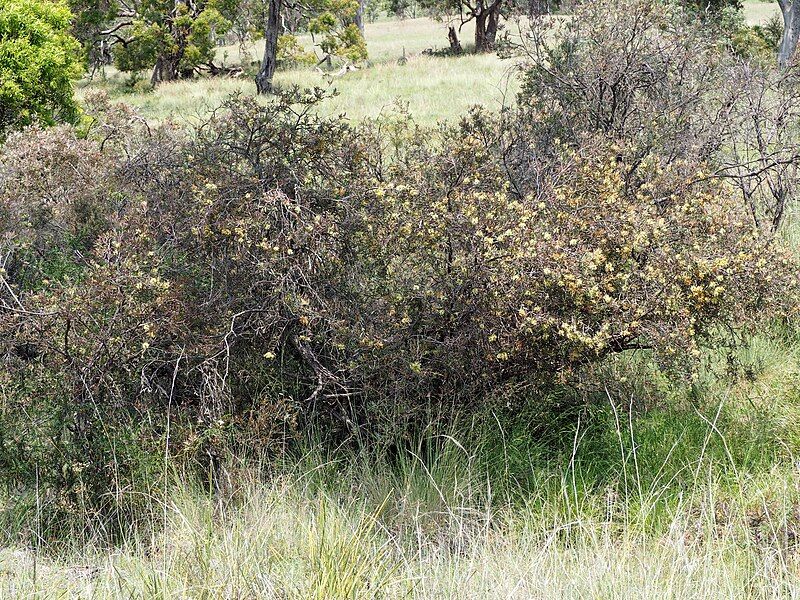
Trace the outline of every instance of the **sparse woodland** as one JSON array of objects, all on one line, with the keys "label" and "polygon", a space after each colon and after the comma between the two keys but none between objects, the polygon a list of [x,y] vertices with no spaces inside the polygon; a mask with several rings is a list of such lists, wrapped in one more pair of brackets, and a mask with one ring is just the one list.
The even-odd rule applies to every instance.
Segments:
[{"label": "sparse woodland", "polygon": [[[797,206],[800,160],[800,64],[790,51],[794,7],[783,1],[771,20],[752,26],[743,17],[749,4],[614,0],[557,5],[308,3],[158,3],[65,6],[40,0],[0,0],[0,537],[0,594],[9,597],[275,598],[790,597],[798,593],[800,361]],[[365,119],[327,116],[330,89],[273,84],[281,69],[340,70],[336,77],[369,77],[369,16],[414,9],[438,19],[444,44],[462,22],[475,28],[475,47],[430,52],[427,61],[469,61],[468,52],[498,52],[515,74],[515,96],[500,107],[478,106],[437,124],[420,123],[400,104]],[[70,78],[95,76],[113,64],[135,86],[202,85],[208,79],[247,76],[250,87],[192,116],[153,119],[93,79],[75,99]],[[219,62],[215,40],[232,35],[242,47],[265,35],[265,57],[235,67]],[[416,68],[404,45],[396,69]]]}]

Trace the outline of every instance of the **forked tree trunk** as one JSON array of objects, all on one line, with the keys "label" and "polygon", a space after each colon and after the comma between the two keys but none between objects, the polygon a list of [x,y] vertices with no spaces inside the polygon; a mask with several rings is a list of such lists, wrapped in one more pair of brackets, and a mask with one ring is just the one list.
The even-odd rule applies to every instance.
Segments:
[{"label": "forked tree trunk", "polygon": [[476,25],[475,34],[475,51],[479,53],[493,51],[495,46],[497,33],[499,28],[499,23],[501,4],[502,0],[496,0],[487,6],[481,1],[477,2],[477,7],[475,21]]},{"label": "forked tree trunk", "polygon": [[167,56],[163,55],[158,57],[151,76],[151,84],[154,86],[161,82],[166,82],[178,80],[180,74],[178,68],[181,56]]},{"label": "forked tree trunk", "polygon": [[796,50],[800,36],[800,0],[778,0],[784,20],[784,30],[778,52],[778,63],[781,68],[785,68],[789,63]]},{"label": "forked tree trunk", "polygon": [[280,16],[283,0],[270,0],[269,5],[269,10],[265,32],[265,48],[263,57],[259,71],[256,76],[255,81],[258,94],[264,94],[271,93],[273,88],[272,82],[276,68],[277,54],[277,43],[280,31]]},{"label": "forked tree trunk", "polygon": [[499,10],[499,3],[495,3],[490,10],[487,20],[484,38],[488,50],[494,50],[499,26],[500,11]]}]

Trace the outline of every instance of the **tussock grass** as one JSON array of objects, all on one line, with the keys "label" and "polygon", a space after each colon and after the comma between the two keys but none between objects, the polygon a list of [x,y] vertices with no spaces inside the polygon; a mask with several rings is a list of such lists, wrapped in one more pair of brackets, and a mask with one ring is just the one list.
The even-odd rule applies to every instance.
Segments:
[{"label": "tussock grass", "polygon": [[[783,485],[770,484],[768,494],[756,487],[731,500],[712,486],[688,495],[666,514],[661,532],[648,536],[636,527],[640,515],[654,508],[645,498],[639,506],[621,504],[613,494],[577,497],[568,478],[561,481],[560,494],[532,499],[543,504],[510,512],[495,507],[488,497],[470,498],[471,504],[454,505],[443,502],[435,511],[425,511],[412,490],[393,493],[376,508],[369,504],[370,490],[358,489],[310,493],[296,477],[283,477],[265,486],[239,474],[240,483],[222,499],[181,491],[167,500],[168,528],[151,539],[133,539],[117,551],[88,550],[71,558],[50,559],[25,550],[6,549],[0,555],[0,596],[8,598],[34,597],[103,598],[544,598],[687,598],[792,597],[797,594],[796,516],[783,509],[797,505],[797,490],[787,473],[772,473]],[[380,510],[405,503],[403,516],[386,522]],[[786,495],[775,497],[776,488]]]},{"label": "tussock grass", "polygon": [[140,506],[119,543],[109,546],[101,523],[75,521],[75,535],[53,545],[38,536],[38,513],[59,499],[45,496],[29,500],[24,518],[8,508],[2,522],[5,545],[0,552],[0,598],[420,598],[790,598],[800,596],[800,475],[796,456],[800,443],[800,356],[796,330],[777,325],[748,340],[737,353],[739,368],[731,373],[720,351],[708,351],[704,375],[691,385],[660,378],[646,354],[627,355],[605,363],[597,377],[608,383],[580,398],[561,391],[533,399],[521,415],[479,414],[441,431],[433,426],[414,440],[398,440],[394,450],[382,452],[355,441],[335,451],[309,438],[304,449],[259,463],[230,456],[213,486],[201,486],[195,476],[174,466],[167,471],[168,486],[142,484],[141,489],[118,490]]},{"label": "tussock grass", "polygon": [[[629,388],[605,386],[605,403],[597,399],[554,416],[545,433],[532,433],[524,414],[519,420],[489,415],[446,431],[430,431],[387,455],[355,444],[333,452],[309,441],[307,451],[255,464],[230,459],[214,489],[200,488],[191,477],[177,473],[165,493],[153,492],[147,509],[131,526],[122,544],[112,547],[80,541],[54,552],[33,535],[27,546],[19,542],[0,551],[0,597],[83,598],[638,598],[783,598],[800,596],[800,480],[793,456],[796,445],[797,357],[791,334],[755,338],[740,353],[755,366],[746,379],[719,376],[697,384],[697,396],[678,386],[661,392],[670,395],[671,410],[639,406],[641,378]],[[608,370],[643,374],[648,361],[629,360]],[[771,401],[768,422],[751,408]],[[540,405],[545,412],[551,399],[543,398]]]}]

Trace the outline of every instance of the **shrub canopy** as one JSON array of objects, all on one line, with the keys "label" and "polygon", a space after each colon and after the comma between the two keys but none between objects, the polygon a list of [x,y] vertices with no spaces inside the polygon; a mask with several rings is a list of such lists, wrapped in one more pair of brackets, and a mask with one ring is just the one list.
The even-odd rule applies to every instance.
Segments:
[{"label": "shrub canopy", "polygon": [[[475,109],[458,124],[422,130],[402,113],[356,126],[318,116],[319,91],[285,93],[265,107],[251,98],[232,97],[195,128],[148,124],[130,108],[110,105],[102,95],[88,99],[92,124],[84,138],[68,127],[14,133],[0,152],[0,322],[1,390],[16,399],[2,423],[0,458],[18,478],[32,477],[33,464],[52,464],[47,484],[66,492],[66,506],[98,505],[111,481],[125,481],[139,467],[118,462],[118,449],[156,446],[169,415],[171,451],[209,459],[227,435],[250,447],[271,448],[314,419],[333,437],[357,427],[366,436],[421,420],[427,407],[448,404],[471,410],[492,402],[509,387],[581,382],[586,368],[619,351],[647,351],[670,374],[693,376],[702,346],[731,342],[730,334],[794,312],[798,299],[797,264],[776,235],[794,184],[799,146],[777,99],[753,121],[752,98],[789,99],[796,89],[791,74],[777,74],[728,56],[725,44],[694,42],[695,26],[681,13],[658,13],[652,0],[620,0],[586,5],[571,23],[544,19],[533,32],[519,106],[494,116]],[[781,144],[757,144],[765,135]]]}]

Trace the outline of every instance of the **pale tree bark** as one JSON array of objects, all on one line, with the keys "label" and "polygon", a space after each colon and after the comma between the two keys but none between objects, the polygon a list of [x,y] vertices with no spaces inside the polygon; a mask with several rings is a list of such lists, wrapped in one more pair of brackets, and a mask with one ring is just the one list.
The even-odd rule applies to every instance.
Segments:
[{"label": "pale tree bark", "polygon": [[366,0],[359,0],[359,5],[355,15],[354,22],[357,26],[361,33],[363,38],[365,34],[365,29],[364,20]]},{"label": "pale tree bark", "polygon": [[272,82],[276,68],[277,54],[277,43],[281,28],[280,21],[280,16],[283,6],[283,0],[270,0],[268,16],[265,31],[265,48],[264,53],[259,71],[256,76],[255,81],[258,94],[264,94],[271,93],[273,88]]},{"label": "pale tree bark", "polygon": [[779,5],[783,16],[784,24],[784,30],[778,52],[778,63],[781,68],[785,68],[789,63],[797,47],[800,34],[800,0],[778,0]]},{"label": "pale tree bark", "polygon": [[529,0],[529,17],[535,17],[548,14],[550,11],[550,5],[549,0]]}]

